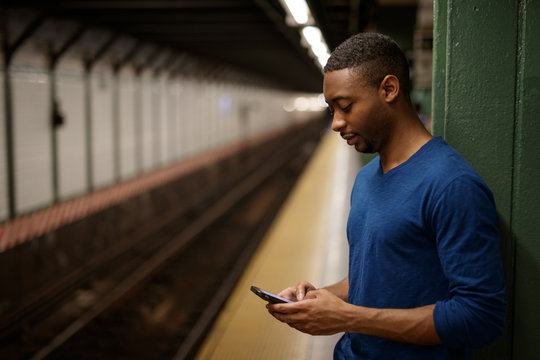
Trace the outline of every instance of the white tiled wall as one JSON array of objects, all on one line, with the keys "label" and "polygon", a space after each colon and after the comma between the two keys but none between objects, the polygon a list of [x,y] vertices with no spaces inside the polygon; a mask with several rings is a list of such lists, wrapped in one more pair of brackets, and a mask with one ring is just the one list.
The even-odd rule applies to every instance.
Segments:
[{"label": "white tiled wall", "polygon": [[[123,181],[138,175],[256,135],[286,126],[302,117],[284,112],[283,105],[297,94],[187,75],[177,75],[161,72],[156,76],[153,69],[148,69],[138,76],[130,65],[124,67],[117,75],[113,74],[110,60],[105,55],[92,69],[88,77],[90,93],[87,93],[86,78],[80,54],[67,54],[60,60],[55,73],[57,97],[65,122],[57,131],[59,191],[60,198],[64,199],[84,193],[88,188],[86,109],[87,95],[90,101],[92,187],[96,189],[113,184],[117,171]],[[13,113],[15,150],[16,211],[21,214],[53,203],[50,79],[44,54],[31,47],[22,49],[14,59],[11,75],[13,94]],[[7,198],[3,96],[0,96],[0,216],[0,221],[7,217]],[[118,139],[114,135],[115,101],[118,109]],[[119,168],[115,169],[115,149],[119,149]],[[119,84],[116,94],[114,83]]]},{"label": "white tiled wall", "polygon": [[40,53],[24,48],[19,53],[13,60],[13,64],[10,72],[12,89],[14,138],[15,178],[15,188],[16,209],[17,213],[30,211],[51,203],[53,199],[51,166],[52,162],[51,151],[50,108],[50,96],[49,79],[44,58]]},{"label": "white tiled wall", "polygon": [[178,110],[178,87],[176,82],[171,80],[167,80],[167,95],[168,117],[167,119],[169,131],[168,130],[167,138],[169,158],[169,162],[172,163],[178,159],[179,159],[179,147],[177,142],[178,134],[179,123]]},{"label": "white tiled wall", "polygon": [[143,72],[141,77],[142,95],[142,114],[141,118],[142,144],[142,163],[143,171],[149,171],[153,169],[154,165],[153,158],[154,160],[154,146],[153,142],[154,136],[154,124],[153,99],[154,95],[153,86],[152,74],[150,70]]},{"label": "white tiled wall", "polygon": [[113,74],[109,64],[105,60],[95,65],[90,75],[91,103],[92,153],[93,175],[94,187],[99,188],[109,185],[114,182],[113,141],[112,124],[113,78]]},{"label": "white tiled wall", "polygon": [[162,73],[156,80],[156,89],[159,99],[159,118],[155,120],[159,121],[159,133],[158,137],[159,149],[159,165],[163,166],[168,164],[170,159],[168,142],[169,124],[170,111],[168,104],[168,90],[166,74]]},{"label": "white tiled wall", "polygon": [[66,199],[85,192],[87,188],[86,138],[84,102],[85,98],[85,92],[83,78],[83,68],[81,62],[73,57],[64,57],[63,61],[58,64],[56,71],[56,91],[60,111],[64,118],[64,124],[57,128],[58,163],[59,177],[59,193],[60,199]]},{"label": "white tiled wall", "polygon": [[128,179],[136,175],[135,152],[135,85],[136,85],[133,71],[129,66],[119,73],[119,107],[120,111],[119,118],[120,163],[120,173],[121,179]]}]

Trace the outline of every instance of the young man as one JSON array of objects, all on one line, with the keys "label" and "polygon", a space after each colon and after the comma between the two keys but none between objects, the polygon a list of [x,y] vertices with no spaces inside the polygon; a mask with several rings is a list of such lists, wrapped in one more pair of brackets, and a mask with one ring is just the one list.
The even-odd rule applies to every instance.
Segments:
[{"label": "young man", "polygon": [[381,34],[361,33],[345,41],[332,54],[325,68],[324,95],[333,116],[332,129],[359,152],[378,153],[377,157],[359,171],[352,191],[347,233],[349,244],[349,276],[339,283],[320,289],[305,281],[282,291],[280,295],[292,300],[304,300],[289,304],[268,304],[269,312],[279,320],[301,331],[315,335],[346,332],[335,347],[334,359],[469,359],[472,349],[493,341],[501,335],[504,324],[505,304],[503,299],[505,288],[499,249],[498,218],[490,190],[474,169],[440,138],[433,138],[422,125],[410,101],[408,64],[404,55],[395,42]]}]

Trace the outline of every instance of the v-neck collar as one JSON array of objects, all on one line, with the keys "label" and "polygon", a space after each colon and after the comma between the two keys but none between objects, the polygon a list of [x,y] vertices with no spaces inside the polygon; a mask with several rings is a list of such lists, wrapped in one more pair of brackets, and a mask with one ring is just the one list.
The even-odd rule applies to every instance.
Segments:
[{"label": "v-neck collar", "polygon": [[384,173],[382,167],[380,155],[378,161],[378,173],[379,177],[383,178],[387,178],[391,176],[396,173],[399,173],[402,169],[407,167],[414,162],[416,158],[420,156],[431,148],[433,144],[438,143],[443,139],[439,136],[434,137],[427,142],[411,156],[406,160],[400,164],[393,168],[388,171],[389,172]]}]

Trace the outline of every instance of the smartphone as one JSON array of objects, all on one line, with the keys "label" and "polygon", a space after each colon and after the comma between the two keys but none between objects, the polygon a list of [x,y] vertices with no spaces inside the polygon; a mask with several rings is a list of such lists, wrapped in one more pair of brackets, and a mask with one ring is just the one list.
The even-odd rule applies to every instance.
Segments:
[{"label": "smartphone", "polygon": [[255,286],[251,286],[251,291],[253,292],[264,300],[270,303],[292,303],[293,301],[287,299],[261,289]]}]

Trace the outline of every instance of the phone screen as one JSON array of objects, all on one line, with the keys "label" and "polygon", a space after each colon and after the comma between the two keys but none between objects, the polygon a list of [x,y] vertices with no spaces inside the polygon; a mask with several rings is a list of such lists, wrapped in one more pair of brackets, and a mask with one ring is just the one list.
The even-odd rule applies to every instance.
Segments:
[{"label": "phone screen", "polygon": [[263,299],[271,303],[292,303],[293,301],[287,299],[279,296],[277,295],[261,289],[255,286],[251,286],[251,291]]}]

